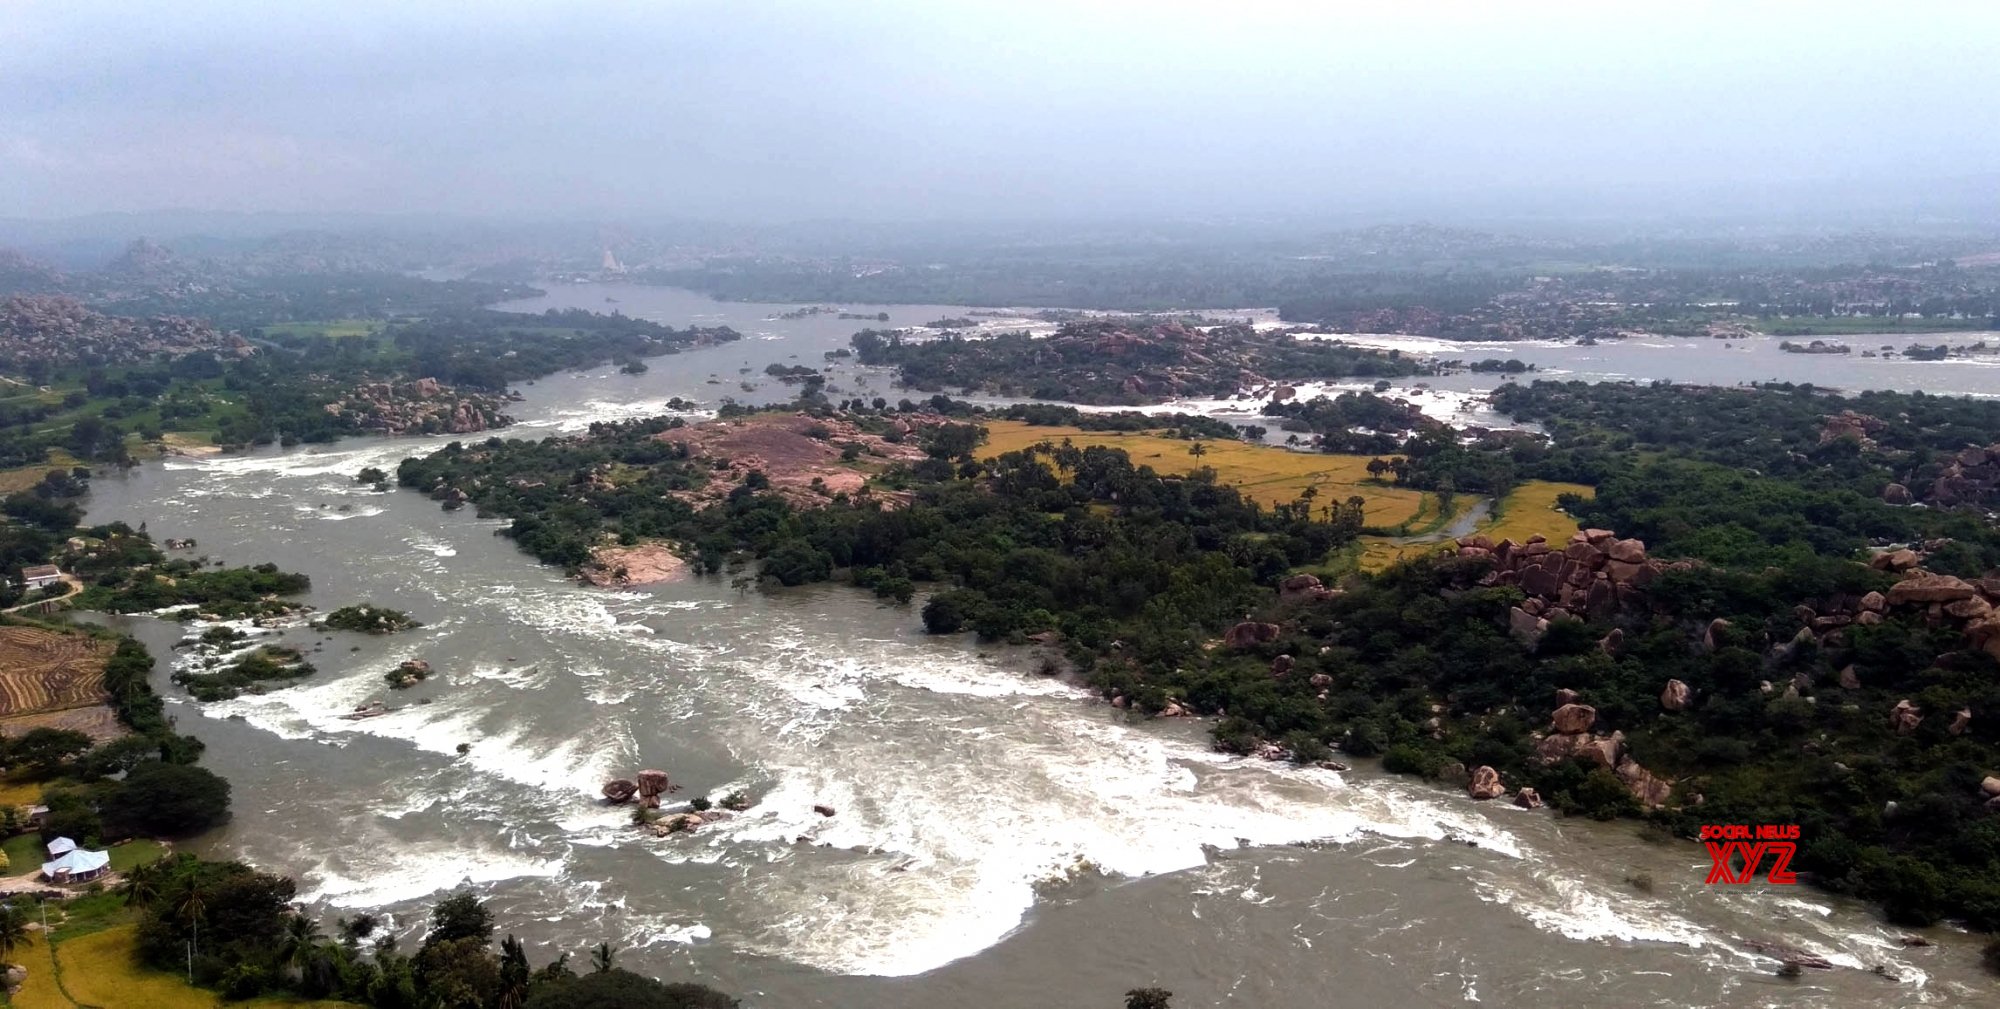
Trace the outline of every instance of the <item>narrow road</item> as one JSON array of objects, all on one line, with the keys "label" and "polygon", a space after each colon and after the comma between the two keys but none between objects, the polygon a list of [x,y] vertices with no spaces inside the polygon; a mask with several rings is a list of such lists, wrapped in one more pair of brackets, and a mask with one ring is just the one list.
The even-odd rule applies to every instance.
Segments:
[{"label": "narrow road", "polygon": [[47,604],[66,602],[82,591],[84,587],[79,578],[71,574],[62,574],[61,581],[68,586],[68,591],[62,596],[40,599],[22,603],[4,610],[0,610],[0,613],[10,613]]}]

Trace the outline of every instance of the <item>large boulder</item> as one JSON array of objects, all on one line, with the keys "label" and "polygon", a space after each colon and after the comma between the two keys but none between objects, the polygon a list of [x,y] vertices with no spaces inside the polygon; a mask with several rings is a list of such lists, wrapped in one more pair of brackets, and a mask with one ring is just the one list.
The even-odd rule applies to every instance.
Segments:
[{"label": "large boulder", "polygon": [[621,804],[631,801],[638,792],[638,784],[628,779],[613,779],[605,783],[602,787],[602,794],[609,801],[615,804]]},{"label": "large boulder", "polygon": [[1286,654],[1274,657],[1271,666],[1271,675],[1275,678],[1282,678],[1288,675],[1295,667],[1295,660],[1293,656]]},{"label": "large boulder", "polygon": [[1904,735],[1914,731],[1922,722],[1922,712],[1907,699],[1899,700],[1889,715],[1889,725],[1898,735]]},{"label": "large boulder", "polygon": [[1880,591],[1871,591],[1861,597],[1859,605],[1863,611],[1880,613],[1887,609],[1887,598]]},{"label": "large boulder", "polygon": [[1647,771],[1628,756],[1621,761],[1614,770],[1615,774],[1641,804],[1650,809],[1657,808],[1665,804],[1671,792],[1671,783]]},{"label": "large boulder", "polygon": [[1943,612],[1950,617],[1963,621],[1976,621],[1992,613],[1995,607],[1982,596],[1974,595],[1970,597],[1943,605]]},{"label": "large boulder", "polygon": [[1309,574],[1296,574],[1283,579],[1279,584],[1280,598],[1285,601],[1304,600],[1316,600],[1328,598],[1336,594],[1333,590],[1327,589],[1316,576]]},{"label": "large boulder", "polygon": [[1536,789],[1529,787],[1525,787],[1518,790],[1515,794],[1513,804],[1524,809],[1542,808],[1543,802]]},{"label": "large boulder", "polygon": [[1685,682],[1678,679],[1669,679],[1660,696],[1660,702],[1664,710],[1676,712],[1686,710],[1691,703],[1691,690]]},{"label": "large boulder", "polygon": [[1622,651],[1625,641],[1625,635],[1622,628],[1614,628],[1609,632],[1598,643],[1598,647],[1601,653],[1608,657],[1616,658]]},{"label": "large boulder", "polygon": [[1636,565],[1644,562],[1647,557],[1645,545],[1641,540],[1634,538],[1611,541],[1606,550],[1612,560]]},{"label": "large boulder", "polygon": [[1505,790],[1498,773],[1493,767],[1482,765],[1472,769],[1471,779],[1467,787],[1468,795],[1477,800],[1489,800],[1503,794]]},{"label": "large boulder", "polygon": [[1615,767],[1623,752],[1622,735],[1618,734],[1608,737],[1599,737],[1581,733],[1569,734],[1552,734],[1538,741],[1535,753],[1542,764],[1553,764],[1574,759],[1580,759],[1608,769]]},{"label": "large boulder", "polygon": [[1892,586],[1887,596],[1888,605],[1892,606],[1952,603],[1972,598],[1978,592],[1974,586],[1955,576],[1943,575],[1917,574],[1906,578]]},{"label": "large boulder", "polygon": [[1840,687],[1845,690],[1857,690],[1861,688],[1861,684],[1854,666],[1850,664],[1844,667],[1839,671],[1838,680]]},{"label": "large boulder", "polygon": [[1244,648],[1271,641],[1277,638],[1281,630],[1278,624],[1250,621],[1243,621],[1231,627],[1225,634],[1224,643],[1231,648]]},{"label": "large boulder", "polygon": [[1972,713],[1969,708],[1961,708],[1955,715],[1953,721],[1948,727],[1948,732],[1955,736],[1961,735],[1970,728],[1972,720]]},{"label": "large boulder", "polygon": [[1921,561],[1921,557],[1914,551],[1907,548],[1901,548],[1896,550],[1880,553],[1871,558],[1870,565],[1878,569],[1893,572],[1900,572],[1912,569]]},{"label": "large boulder", "polygon": [[1704,631],[1703,638],[1703,646],[1708,652],[1715,652],[1719,646],[1722,632],[1733,626],[1727,619],[1718,617],[1712,620]]},{"label": "large boulder", "polygon": [[1509,610],[1509,633],[1522,646],[1531,650],[1535,648],[1548,629],[1549,623],[1547,619],[1536,616],[1517,606]]},{"label": "large boulder", "polygon": [[1907,486],[1899,483],[1890,483],[1884,487],[1881,493],[1881,497],[1884,502],[1893,505],[1910,505],[1914,500],[1913,496]]},{"label": "large boulder", "polygon": [[1552,717],[1552,730],[1559,734],[1587,733],[1594,726],[1596,718],[1596,709],[1589,705],[1574,703],[1567,703],[1555,710]]},{"label": "large boulder", "polygon": [[668,773],[657,769],[646,769],[638,773],[636,784],[638,794],[643,798],[654,798],[673,790]]},{"label": "large boulder", "polygon": [[1988,776],[1981,781],[1981,791],[1985,797],[2000,797],[2000,777]]}]

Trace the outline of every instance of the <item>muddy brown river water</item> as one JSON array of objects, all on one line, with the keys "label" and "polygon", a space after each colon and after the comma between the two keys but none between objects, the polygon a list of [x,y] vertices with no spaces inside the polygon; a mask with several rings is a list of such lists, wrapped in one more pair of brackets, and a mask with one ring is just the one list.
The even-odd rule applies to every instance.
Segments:
[{"label": "muddy brown river water", "polygon": [[[90,519],[147,521],[154,536],[195,536],[203,553],[235,563],[273,562],[313,577],[309,602],[323,610],[362,600],[407,610],[427,625],[387,639],[286,629],[319,668],[300,686],[198,706],[157,675],[182,728],[208,741],[207,763],[235,783],[235,820],[199,846],[299,876],[304,896],[329,915],[376,909],[411,927],[442,891],[473,885],[539,961],[609,939],[626,965],[668,977],[696,976],[764,1007],[1115,1007],[1128,987],[1155,983],[1176,991],[1175,1006],[1877,1006],[1994,1004],[1973,938],[1939,927],[1933,949],[1904,949],[1868,908],[1803,887],[1705,887],[1707,857],[1697,844],[1642,839],[1631,825],[1583,822],[1486,803],[1361,766],[1339,775],[1214,755],[1199,723],[1133,721],[1067,686],[1031,675],[1022,656],[922,635],[915,611],[833,586],[760,595],[719,577],[618,592],[581,587],[538,565],[471,512],[446,513],[420,494],[371,492],[352,476],[448,441],[357,439],[331,445],[154,463],[94,482]],[[701,403],[786,397],[760,373],[772,361],[814,364],[863,324],[822,316],[777,321],[774,306],[724,305],[681,290],[579,284],[513,308],[580,307],[742,329],[744,342],[651,361],[644,376],[599,369],[525,385],[512,438],[578,431],[594,419],[656,414],[673,395]],[[742,789],[759,800],[750,812],[687,837],[646,837],[594,798],[608,775],[666,767],[690,796]],[[1788,981],[1742,943],[1770,938],[1825,955],[1842,967]],[[1710,381],[1760,378],[1693,345],[1658,358]],[[1943,363],[1920,373],[1961,392],[2000,392],[2000,372]],[[1595,365],[1598,348],[1539,348],[1544,367],[1590,377],[1638,364]],[[431,661],[438,675],[392,698],[380,675],[411,655]],[[165,657],[185,629],[139,617],[123,621]],[[838,369],[835,390],[898,398],[884,376]],[[1757,368],[1889,365],[1747,352]],[[949,306],[888,306],[894,326],[960,313]],[[349,722],[340,715],[376,696],[403,705],[389,716]]]}]

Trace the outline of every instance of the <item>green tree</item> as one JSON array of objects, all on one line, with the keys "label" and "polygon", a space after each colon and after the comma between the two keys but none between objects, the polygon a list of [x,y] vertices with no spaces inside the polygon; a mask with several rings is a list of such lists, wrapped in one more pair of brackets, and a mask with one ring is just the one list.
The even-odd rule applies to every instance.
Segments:
[{"label": "green tree", "polygon": [[1125,1009],[1169,1009],[1170,1005],[1171,991],[1157,987],[1145,987],[1129,990],[1126,994]]},{"label": "green tree", "polygon": [[738,1009],[740,1002],[724,993],[698,984],[686,983],[665,984],[621,969],[614,969],[558,979],[537,987],[526,1002],[526,1009]]},{"label": "green tree", "polygon": [[469,891],[459,891],[439,902],[432,911],[430,931],[425,935],[424,946],[461,939],[476,939],[481,946],[490,943],[495,927],[492,913],[477,896]]},{"label": "green tree", "polygon": [[10,744],[7,749],[8,760],[27,765],[42,774],[52,774],[64,767],[68,762],[92,749],[92,739],[86,734],[79,731],[46,727],[39,727],[29,731]]},{"label": "green tree", "polygon": [[139,765],[128,773],[106,805],[118,824],[139,833],[169,836],[182,836],[196,833],[226,821],[229,813],[230,786],[226,780],[202,767],[154,762]]},{"label": "green tree", "polygon": [[592,949],[591,958],[593,971],[599,973],[609,971],[613,968],[616,950],[607,942],[601,942]]},{"label": "green tree", "polygon": [[0,912],[0,957],[10,957],[16,948],[23,947],[31,944],[34,932],[28,926],[28,912],[9,903]]}]

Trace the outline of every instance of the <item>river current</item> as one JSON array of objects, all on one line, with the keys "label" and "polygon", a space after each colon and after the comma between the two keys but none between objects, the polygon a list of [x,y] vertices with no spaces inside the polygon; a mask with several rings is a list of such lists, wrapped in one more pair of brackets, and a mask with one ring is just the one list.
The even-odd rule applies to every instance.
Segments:
[{"label": "river current", "polygon": [[[1032,671],[1023,655],[923,635],[914,610],[834,586],[760,594],[722,576],[622,591],[582,588],[516,550],[491,521],[408,492],[374,493],[352,475],[445,444],[440,439],[380,439],[158,462],[94,480],[89,519],[146,521],[155,538],[194,536],[204,554],[236,564],[268,561],[312,576],[307,602],[323,611],[362,600],[410,611],[425,627],[383,639],[291,627],[276,636],[307,649],[319,671],[299,686],[198,706],[166,680],[183,627],[146,618],[120,620],[164,657],[155,677],[182,729],[208,741],[207,764],[233,782],[235,819],[196,846],[298,876],[306,900],[330,916],[376,910],[411,928],[441,892],[471,884],[540,961],[608,939],[625,965],[671,978],[696,977],[763,1007],[1112,1007],[1129,987],[1159,983],[1183,1006],[1293,1007],[1415,1005],[1877,1006],[1991,1004],[1973,938],[1942,928],[1924,932],[1937,946],[1910,950],[1864,906],[1802,887],[1703,886],[1709,860],[1697,844],[1643,838],[1632,825],[1558,819],[1383,774],[1366,762],[1344,774],[1218,756],[1193,721],[1139,721]],[[570,285],[508,308],[617,310],[671,324],[732,324],[743,342],[653,360],[643,376],[601,368],[523,385],[512,439],[580,431],[592,420],[658,414],[668,399],[770,401],[790,393],[761,374],[769,362],[813,364],[866,324],[631,285]],[[1976,364],[1830,359],[1688,341],[1670,346],[1444,348],[1451,356],[1532,358],[1549,377],[1659,377],[1729,383],[1772,378],[1993,394],[2000,374]],[[601,782],[648,767],[668,769],[686,798],[744,789],[758,804],[692,835],[654,839],[596,800]],[[1788,981],[1742,943],[1770,938],[1827,956],[1842,968]],[[832,394],[899,397],[887,377],[835,368]],[[1477,412],[1475,376],[1456,376],[1428,393],[1462,419]],[[438,670],[414,690],[389,692],[381,674],[411,656]],[[964,313],[950,306],[883,306],[896,327]],[[341,716],[376,697],[398,709],[363,721]],[[1184,407],[1232,414],[1255,406],[1213,401]]]}]

